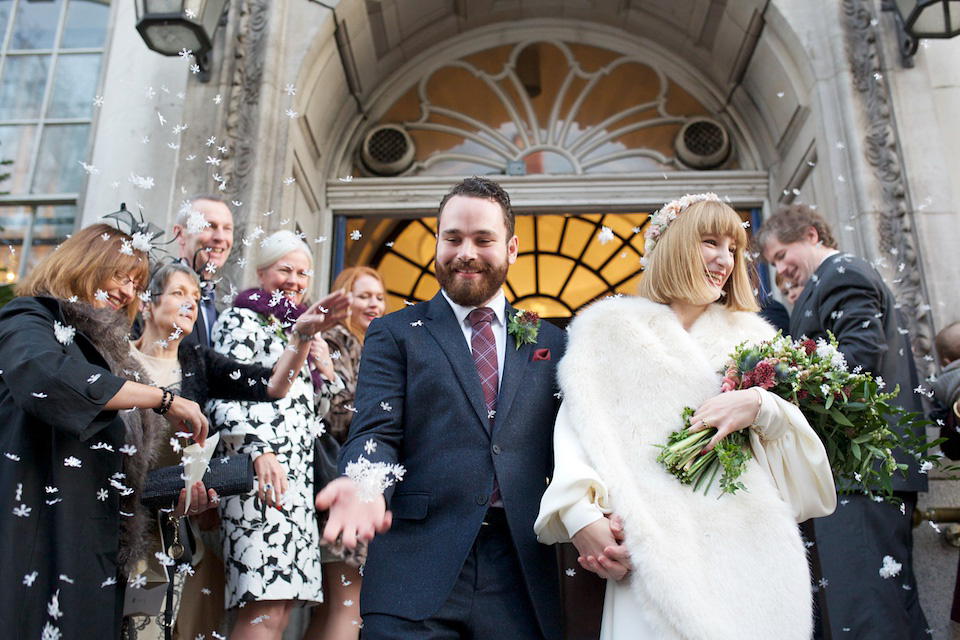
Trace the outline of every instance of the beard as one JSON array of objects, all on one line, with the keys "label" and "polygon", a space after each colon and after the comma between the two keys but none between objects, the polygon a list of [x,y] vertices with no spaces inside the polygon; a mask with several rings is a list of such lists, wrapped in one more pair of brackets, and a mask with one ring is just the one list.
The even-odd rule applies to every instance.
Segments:
[{"label": "beard", "polygon": [[[506,260],[498,265],[492,265],[476,260],[467,262],[455,258],[446,265],[436,264],[436,276],[441,287],[454,302],[465,307],[478,307],[493,298],[506,280],[508,271],[508,264]],[[481,277],[474,280],[464,280],[456,278],[459,269],[477,271]]]}]

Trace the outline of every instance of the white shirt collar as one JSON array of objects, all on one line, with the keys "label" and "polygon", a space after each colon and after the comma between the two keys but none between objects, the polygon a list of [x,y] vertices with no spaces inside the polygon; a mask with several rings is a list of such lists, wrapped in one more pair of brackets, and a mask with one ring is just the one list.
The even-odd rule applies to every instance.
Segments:
[{"label": "white shirt collar", "polygon": [[[497,321],[502,326],[506,326],[505,317],[506,298],[501,288],[494,299],[486,306],[493,310]],[[441,292],[454,312],[458,322],[462,327],[470,312],[479,307],[468,307],[459,304],[450,299],[445,290],[441,290]]]}]

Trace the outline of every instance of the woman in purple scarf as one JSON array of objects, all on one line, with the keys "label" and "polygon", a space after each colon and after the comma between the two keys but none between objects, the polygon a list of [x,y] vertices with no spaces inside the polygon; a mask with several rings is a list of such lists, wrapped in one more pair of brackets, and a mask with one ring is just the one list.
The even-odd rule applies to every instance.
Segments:
[{"label": "woman in purple scarf", "polygon": [[315,410],[315,395],[329,397],[341,387],[322,339],[296,332],[295,320],[306,309],[301,305],[312,275],[312,257],[308,246],[291,231],[278,231],[264,241],[257,264],[258,288],[239,293],[234,307],[220,314],[210,337],[215,349],[241,362],[271,367],[291,344],[313,343],[311,366],[302,368],[285,398],[273,403],[210,401],[207,412],[220,429],[222,454],[251,454],[258,482],[251,494],[223,498],[220,504],[226,585],[226,607],[239,607],[237,623],[231,638],[280,638],[293,607],[322,602],[320,543],[314,504],[313,471],[314,440],[321,425]]}]

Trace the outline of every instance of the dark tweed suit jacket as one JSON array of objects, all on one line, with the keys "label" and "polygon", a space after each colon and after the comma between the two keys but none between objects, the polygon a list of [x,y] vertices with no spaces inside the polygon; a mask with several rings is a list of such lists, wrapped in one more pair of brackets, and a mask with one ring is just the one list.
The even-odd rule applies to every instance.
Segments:
[{"label": "dark tweed suit jacket", "polygon": [[[893,295],[880,276],[866,261],[850,254],[840,253],[826,259],[810,278],[795,305],[790,324],[790,334],[795,338],[806,336],[813,339],[825,337],[828,330],[835,335],[850,368],[861,366],[864,370],[882,378],[889,392],[899,385],[900,393],[896,402],[908,411],[922,411],[921,401],[914,390],[919,384],[906,325],[896,307]],[[918,472],[918,466],[913,456],[897,455],[898,461],[910,464],[907,479],[896,473],[892,487],[897,491],[927,491],[927,476]]]},{"label": "dark tweed suit jacket", "polygon": [[[470,349],[448,301],[439,293],[431,300],[375,320],[366,334],[355,402],[357,411],[340,455],[340,470],[363,454],[370,460],[404,464],[407,475],[385,495],[393,515],[393,528],[370,543],[361,596],[361,614],[382,613],[419,621],[436,613],[450,592],[481,527],[496,472],[509,527],[524,575],[516,577],[524,580],[545,638],[555,640],[561,637],[556,549],[538,543],[532,529],[547,480],[552,473],[552,433],[559,402],[554,371],[564,351],[565,333],[543,321],[536,344],[515,348],[514,337],[507,335],[504,366],[492,436],[488,434],[485,401]],[[375,452],[365,453],[365,443],[372,439],[377,445]],[[543,349],[549,350],[549,359],[543,360]],[[508,303],[507,315],[515,312]]]}]

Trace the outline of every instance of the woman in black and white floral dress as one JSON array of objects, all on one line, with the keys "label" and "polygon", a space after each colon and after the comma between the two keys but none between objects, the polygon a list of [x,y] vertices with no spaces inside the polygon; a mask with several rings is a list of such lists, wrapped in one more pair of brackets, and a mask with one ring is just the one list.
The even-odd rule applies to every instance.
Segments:
[{"label": "woman in black and white floral dress", "polygon": [[213,401],[207,406],[213,422],[220,428],[222,454],[250,453],[253,458],[258,483],[251,494],[223,498],[220,505],[226,576],[226,604],[229,609],[242,604],[232,638],[281,638],[293,606],[322,602],[320,539],[315,514],[313,480],[313,444],[320,425],[314,410],[314,390],[331,395],[339,387],[324,341],[296,333],[293,323],[304,308],[300,305],[309,282],[313,262],[307,245],[290,231],[280,231],[269,237],[261,250],[257,271],[260,288],[241,292],[232,308],[220,315],[211,335],[216,350],[239,361],[271,367],[291,341],[313,341],[314,370],[303,367],[285,398],[273,403]]}]

